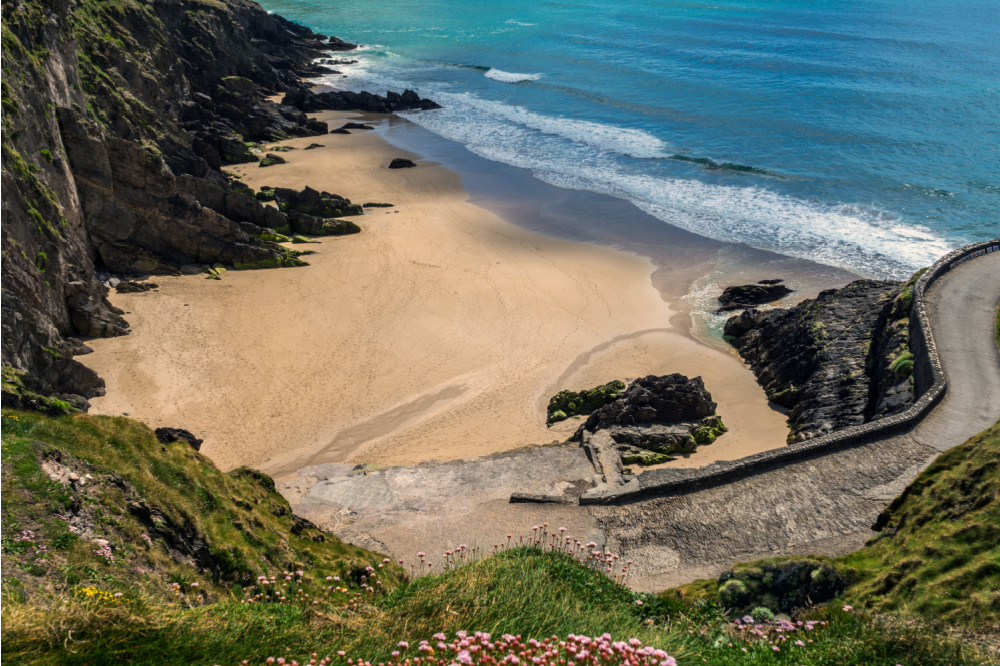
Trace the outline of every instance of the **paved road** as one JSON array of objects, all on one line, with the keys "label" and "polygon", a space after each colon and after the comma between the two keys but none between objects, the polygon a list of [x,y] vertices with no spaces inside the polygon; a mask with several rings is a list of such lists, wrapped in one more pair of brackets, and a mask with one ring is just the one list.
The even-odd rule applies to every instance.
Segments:
[{"label": "paved road", "polygon": [[997,421],[1000,416],[1000,358],[993,337],[997,304],[1000,299],[1000,254],[989,254],[972,260],[939,278],[931,287],[925,299],[934,335],[948,383],[948,389],[942,402],[916,429],[914,436],[917,441],[941,451],[959,444]]},{"label": "paved road", "polygon": [[994,316],[1000,297],[1000,254],[977,257],[936,281],[927,297],[929,316],[950,387],[937,408],[912,431],[789,465],[730,483],[681,494],[638,501],[622,506],[590,506],[542,504],[509,504],[505,499],[512,492],[551,492],[552,479],[576,479],[561,484],[579,489],[595,481],[589,461],[581,448],[542,447],[480,459],[423,465],[403,470],[371,470],[366,475],[346,465],[322,465],[300,471],[298,478],[278,485],[299,513],[352,542],[412,561],[417,550],[435,554],[463,543],[483,545],[488,552],[509,534],[530,533],[532,525],[566,526],[576,537],[597,542],[634,561],[632,586],[646,590],[658,590],[700,577],[713,576],[739,562],[777,554],[814,553],[834,556],[859,548],[873,533],[869,530],[877,515],[939,452],[958,444],[1000,419],[1000,356],[993,342]]}]

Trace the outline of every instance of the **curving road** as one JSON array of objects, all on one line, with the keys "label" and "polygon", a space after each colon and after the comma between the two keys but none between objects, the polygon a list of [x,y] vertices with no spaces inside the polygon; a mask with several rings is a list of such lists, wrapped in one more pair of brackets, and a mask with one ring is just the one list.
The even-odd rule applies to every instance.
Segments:
[{"label": "curving road", "polygon": [[1000,359],[993,335],[997,305],[1000,300],[1000,254],[989,254],[972,260],[943,276],[933,283],[925,297],[935,339],[947,379],[948,386],[945,398],[920,424],[912,434],[915,440],[941,452],[961,443],[1000,419]]},{"label": "curving road", "polygon": [[323,464],[301,470],[294,479],[278,484],[297,512],[351,542],[410,560],[417,551],[433,553],[465,543],[477,543],[487,548],[542,522],[568,527],[573,535],[602,543],[633,562],[631,584],[638,589],[657,590],[721,572],[736,562],[780,554],[813,553],[835,556],[859,548],[872,534],[870,527],[881,510],[940,452],[959,444],[1000,419],[1000,355],[994,344],[994,317],[1000,298],[1000,254],[990,254],[972,260],[936,280],[925,296],[930,320],[949,387],[944,399],[918,426],[904,433],[805,460],[717,486],[614,506],[581,506],[573,504],[510,504],[511,492],[578,494],[597,480],[582,448],[540,447],[482,458],[361,472],[348,465]]}]

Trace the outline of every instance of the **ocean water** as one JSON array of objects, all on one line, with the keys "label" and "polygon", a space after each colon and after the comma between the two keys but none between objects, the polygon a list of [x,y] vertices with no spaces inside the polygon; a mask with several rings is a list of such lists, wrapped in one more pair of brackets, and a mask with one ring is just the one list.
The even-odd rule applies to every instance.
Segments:
[{"label": "ocean water", "polygon": [[410,120],[488,159],[527,169],[538,179],[560,187],[601,193],[624,199],[663,222],[709,238],[743,244],[876,277],[904,277],[962,243],[1000,235],[1000,3],[996,0],[780,0],[699,2],[620,0],[470,2],[447,0],[263,0],[264,7],[314,29],[364,45],[362,50],[333,56],[359,60],[324,81],[338,88],[379,92],[412,88],[444,105],[443,110],[408,114]]}]

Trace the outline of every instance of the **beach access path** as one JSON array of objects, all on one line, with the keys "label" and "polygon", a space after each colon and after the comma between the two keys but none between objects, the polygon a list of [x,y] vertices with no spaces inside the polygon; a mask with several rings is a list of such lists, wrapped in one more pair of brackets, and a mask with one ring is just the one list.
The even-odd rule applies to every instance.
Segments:
[{"label": "beach access path", "polygon": [[945,397],[926,419],[911,430],[711,487],[612,506],[581,506],[574,504],[516,504],[507,500],[512,492],[571,495],[598,480],[583,450],[574,446],[538,447],[481,458],[387,469],[358,469],[350,465],[320,465],[300,470],[297,476],[278,485],[297,512],[353,543],[389,553],[395,558],[411,561],[419,550],[432,558],[461,544],[477,545],[487,550],[542,523],[567,529],[574,537],[597,543],[633,562],[630,584],[637,589],[655,591],[703,577],[715,576],[737,562],[784,554],[818,554],[835,556],[857,549],[875,534],[869,529],[881,511],[940,453],[993,424],[1000,416],[1000,355],[994,343],[994,317],[1000,298],[1000,253],[971,260],[935,281],[927,295],[928,313],[949,386]]}]

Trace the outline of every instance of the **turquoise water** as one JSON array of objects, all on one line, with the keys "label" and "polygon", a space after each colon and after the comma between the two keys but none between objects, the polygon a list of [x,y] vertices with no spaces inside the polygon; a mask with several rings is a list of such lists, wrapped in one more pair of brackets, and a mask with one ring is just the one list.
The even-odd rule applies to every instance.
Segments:
[{"label": "turquoise water", "polygon": [[408,115],[413,121],[489,159],[531,170],[535,177],[553,185],[608,194],[624,199],[664,222],[710,238],[741,243],[874,276],[902,277],[958,245],[1000,234],[1000,6],[996,0],[777,1],[696,3],[639,1],[497,2],[370,0],[264,0],[264,7],[323,32],[365,45],[362,51],[334,56],[356,58],[361,62],[340,68],[347,76],[327,79],[335,87],[376,92],[409,87],[444,104],[444,110]]}]

